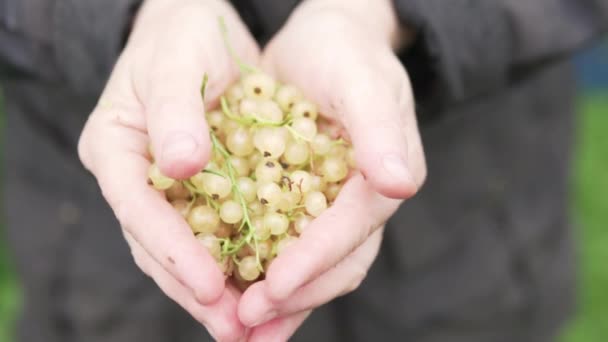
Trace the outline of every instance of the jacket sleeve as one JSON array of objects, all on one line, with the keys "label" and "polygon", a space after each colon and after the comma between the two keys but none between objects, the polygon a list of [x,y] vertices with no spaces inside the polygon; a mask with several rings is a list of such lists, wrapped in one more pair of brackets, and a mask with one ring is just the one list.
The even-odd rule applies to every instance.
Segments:
[{"label": "jacket sleeve", "polygon": [[98,91],[105,81],[114,63],[122,48],[132,16],[142,0],[0,0],[0,77],[15,75],[48,78],[67,82],[75,89],[82,91]]},{"label": "jacket sleeve", "polygon": [[418,40],[411,49],[402,54],[408,71],[415,73],[412,82],[422,96],[436,100],[438,95],[446,102],[460,102],[504,86],[549,62],[566,57],[595,40],[608,29],[608,0],[450,0],[395,0],[395,7],[401,22],[417,31]]}]

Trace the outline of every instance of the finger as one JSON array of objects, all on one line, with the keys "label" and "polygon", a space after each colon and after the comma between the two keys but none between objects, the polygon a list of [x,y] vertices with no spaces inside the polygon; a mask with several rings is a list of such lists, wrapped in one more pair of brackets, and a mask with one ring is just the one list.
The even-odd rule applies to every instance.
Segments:
[{"label": "finger", "polygon": [[[198,11],[204,10],[204,6],[191,6],[182,11],[168,12],[164,31],[156,37],[153,51],[151,57],[146,70],[136,69],[134,86],[145,107],[151,144],[158,164],[163,173],[174,178],[187,178],[200,171],[208,161],[210,153],[210,144],[207,125],[204,116],[205,110],[201,93],[201,87],[204,75],[208,75],[209,81],[205,94],[205,102],[214,103],[219,95],[238,75],[238,69],[226,51],[221,35],[217,18]],[[239,38],[236,43],[242,43],[243,38]],[[240,31],[238,26],[233,29]]]},{"label": "finger", "polygon": [[404,73],[399,89],[395,89],[397,85],[387,82],[385,76],[360,67],[358,72],[340,73],[342,78],[338,83],[333,102],[339,117],[352,139],[357,166],[377,191],[388,197],[405,199],[414,195],[417,190],[417,186],[412,167],[416,161],[409,154],[409,144],[415,144],[419,138],[417,131],[413,130],[414,134],[409,134],[408,126],[416,126],[412,96],[407,78]]},{"label": "finger", "polygon": [[377,255],[382,238],[382,229],[378,229],[357,249],[337,265],[310,283],[303,286],[287,299],[278,303],[274,302],[266,296],[267,291],[265,282],[255,283],[242,296],[239,303],[239,320],[247,326],[257,326],[277,317],[287,316],[299,312],[313,309],[327,303],[335,298],[353,291],[360,285]]},{"label": "finger", "polygon": [[310,224],[297,241],[274,260],[269,269],[266,278],[268,298],[275,302],[280,302],[291,296],[295,290],[314,279],[338,263],[366,240],[371,233],[384,223],[389,216],[396,210],[400,202],[396,200],[387,199],[374,192],[360,174],[355,174],[344,186],[334,204]]},{"label": "finger", "polygon": [[158,192],[152,189],[146,182],[149,162],[142,156],[145,152],[146,139],[143,133],[113,122],[114,114],[107,114],[103,112],[96,112],[91,117],[83,134],[83,141],[95,142],[104,141],[104,144],[92,143],[83,143],[81,153],[88,156],[82,159],[88,161],[87,166],[96,177],[104,196],[114,211],[120,223],[164,269],[179,281],[192,290],[197,299],[203,303],[209,303],[218,299],[224,288],[224,278],[213,258],[196,239],[185,221]]},{"label": "finger", "polygon": [[254,328],[248,340],[250,342],[265,342],[269,341],[278,342],[288,341],[289,339],[308,317],[312,311],[305,311],[288,316],[276,319],[258,327]]},{"label": "finger", "polygon": [[147,275],[151,277],[163,292],[191,315],[199,322],[204,325],[212,336],[219,341],[236,341],[244,335],[245,329],[243,325],[239,322],[236,311],[238,299],[238,294],[233,290],[226,289],[218,301],[213,304],[208,306],[202,305],[196,301],[190,290],[180,284],[155,261],[149,255],[129,233],[125,232],[125,237],[130,246],[134,258],[137,264]]}]

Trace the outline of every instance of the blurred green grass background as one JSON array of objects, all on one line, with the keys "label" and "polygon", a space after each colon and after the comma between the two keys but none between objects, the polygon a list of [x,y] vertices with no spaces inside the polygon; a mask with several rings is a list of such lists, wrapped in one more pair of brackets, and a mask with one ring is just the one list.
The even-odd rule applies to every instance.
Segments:
[{"label": "blurred green grass background", "polygon": [[[575,167],[575,176],[573,180],[573,203],[574,217],[579,225],[578,235],[581,266],[580,269],[579,312],[564,333],[561,342],[603,342],[608,341],[608,282],[608,268],[605,264],[608,260],[608,201],[604,198],[608,192],[608,139],[605,134],[608,130],[608,90],[587,93],[580,99],[579,133],[577,161]],[[13,323],[21,301],[19,289],[7,254],[4,240],[0,233],[0,342],[12,342]]]}]

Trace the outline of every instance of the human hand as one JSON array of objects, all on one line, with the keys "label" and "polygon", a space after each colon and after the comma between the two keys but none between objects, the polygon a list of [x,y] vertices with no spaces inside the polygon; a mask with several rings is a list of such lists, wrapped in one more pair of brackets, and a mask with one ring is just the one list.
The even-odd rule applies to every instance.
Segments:
[{"label": "human hand", "polygon": [[353,142],[359,171],[345,185],[334,205],[307,227],[298,241],[273,261],[264,280],[253,285],[244,293],[239,304],[239,317],[246,326],[255,326],[249,341],[275,341],[287,339],[304,320],[309,311],[357,288],[363,279],[377,254],[382,237],[382,226],[404,200],[414,195],[426,177],[426,165],[415,116],[413,95],[407,74],[392,50],[399,40],[398,25],[389,0],[382,0],[372,7],[365,1],[323,0],[309,0],[297,9],[281,32],[272,40],[264,53],[262,64],[268,72],[284,82],[300,87],[307,98],[318,104],[321,112],[344,127]]},{"label": "human hand", "polygon": [[96,178],[106,199],[116,214],[137,265],[156,282],[163,291],[209,329],[210,333],[220,341],[234,341],[244,337],[245,329],[238,319],[236,310],[240,293],[231,287],[225,287],[224,277],[213,258],[193,235],[187,224],[163,197],[146,183],[150,157],[147,149],[150,142],[157,163],[164,174],[173,178],[186,178],[201,170],[207,163],[210,153],[210,144],[200,91],[202,76],[206,73],[209,77],[206,96],[211,107],[217,102],[217,97],[240,75],[224,44],[217,19],[223,17],[229,29],[229,39],[237,49],[236,53],[252,64],[257,63],[258,47],[232,8],[223,0],[147,0],[140,11],[127,45],[116,66],[96,108],[90,116],[79,141],[79,155],[84,165]]}]

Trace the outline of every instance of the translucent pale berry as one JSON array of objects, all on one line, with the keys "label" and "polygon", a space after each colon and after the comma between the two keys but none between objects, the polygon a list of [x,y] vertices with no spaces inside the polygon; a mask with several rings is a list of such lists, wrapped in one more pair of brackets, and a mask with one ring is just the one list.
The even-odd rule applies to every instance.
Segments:
[{"label": "translucent pale berry", "polygon": [[220,218],[214,209],[208,206],[202,205],[204,206],[197,206],[191,209],[190,213],[188,215],[187,220],[190,226],[195,233],[207,233],[211,234],[215,232],[218,228],[220,222]]},{"label": "translucent pale berry", "polygon": [[221,221],[218,227],[218,228],[214,234],[217,238],[226,238],[230,237],[233,233],[233,229],[232,226]]},{"label": "translucent pale berry", "polygon": [[252,224],[255,230],[254,235],[258,240],[265,240],[269,239],[271,235],[271,231],[269,227],[264,224],[264,218],[262,217],[254,217],[256,218],[252,219]]},{"label": "translucent pale berry", "polygon": [[215,110],[208,113],[206,118],[209,128],[213,130],[213,131],[217,133],[221,132],[224,125],[225,120],[225,116],[224,115],[221,111]]},{"label": "translucent pale berry", "polygon": [[324,192],[328,201],[332,202],[337,198],[340,191],[342,187],[343,186],[338,183],[330,183],[326,188]]},{"label": "translucent pale berry", "polygon": [[211,256],[215,258],[218,262],[221,258],[221,245],[219,240],[212,234],[199,234],[195,237],[200,241],[200,243],[204,246]]},{"label": "translucent pale berry", "polygon": [[299,90],[295,87],[290,85],[284,85],[279,87],[275,95],[275,100],[284,112],[289,112],[293,106],[301,97]]},{"label": "translucent pale berry", "polygon": [[253,202],[256,198],[256,190],[257,192],[256,184],[251,178],[245,177],[241,177],[237,179],[236,184],[244,199],[246,203]]},{"label": "translucent pale berry", "polygon": [[254,151],[254,147],[252,138],[248,129],[244,127],[240,127],[227,135],[226,145],[229,151],[233,154],[240,157],[244,157],[250,155]]},{"label": "translucent pale berry", "polygon": [[289,235],[282,239],[277,243],[276,250],[277,255],[279,255],[284,252],[287,248],[294,244],[298,239],[297,237]]},{"label": "translucent pale berry", "polygon": [[221,176],[209,173],[203,173],[202,178],[203,186],[204,190],[207,194],[211,195],[213,199],[222,199],[227,197],[231,192],[231,184],[230,180],[226,177]]},{"label": "translucent pale berry", "polygon": [[181,216],[185,218],[187,217],[190,210],[188,201],[183,199],[178,199],[171,202],[171,203],[173,207]]},{"label": "translucent pale berry", "polygon": [[275,183],[270,182],[268,183],[263,183],[258,186],[257,192],[257,196],[261,203],[267,206],[272,206],[276,205],[280,201],[282,192],[280,187]]},{"label": "translucent pale berry", "polygon": [[293,140],[287,145],[284,153],[282,158],[287,164],[292,165],[299,165],[304,164],[308,160],[309,156],[309,148],[308,144],[304,141],[300,140]]},{"label": "translucent pale berry", "polygon": [[311,190],[314,191],[319,191],[323,192],[324,191],[326,187],[326,184],[325,179],[324,181],[322,177],[316,175],[312,175],[311,178],[310,182],[311,184]]},{"label": "translucent pale berry", "polygon": [[326,155],[330,151],[332,144],[332,142],[328,135],[327,135],[323,133],[318,133],[313,139],[311,143],[311,146],[315,155],[323,156]]},{"label": "translucent pale berry", "polygon": [[301,170],[296,170],[290,174],[290,179],[292,183],[292,187],[294,187],[298,190],[303,194],[308,193],[312,188],[311,176],[308,172]]},{"label": "translucent pale berry", "polygon": [[300,234],[304,231],[309,224],[313,221],[313,217],[306,215],[300,215],[294,222],[294,228],[297,233]]},{"label": "translucent pale berry", "polygon": [[347,164],[350,169],[355,169],[356,167],[356,162],[354,149],[351,146],[349,149],[348,147],[346,154],[346,158]]},{"label": "translucent pale berry", "polygon": [[328,182],[338,182],[342,180],[347,176],[348,172],[348,168],[344,159],[336,157],[327,157],[323,162],[321,166],[320,171],[324,178]]},{"label": "translucent pale berry", "polygon": [[272,244],[270,240],[266,240],[262,241],[258,241],[257,248],[258,254],[261,260],[267,259],[271,254],[272,250]]},{"label": "translucent pale berry", "polygon": [[250,171],[249,162],[247,159],[240,157],[232,156],[230,159],[230,163],[232,166],[236,174],[236,176],[241,177],[245,177],[249,175]]},{"label": "translucent pale berry", "polygon": [[324,194],[320,192],[311,192],[307,194],[304,201],[305,207],[307,213],[314,217],[318,217],[321,213],[327,209],[327,200]]},{"label": "translucent pale berry", "polygon": [[230,224],[234,224],[241,221],[243,217],[243,213],[242,208],[240,204],[232,200],[228,200],[221,204],[220,211],[220,217],[223,222]]},{"label": "translucent pale berry", "polygon": [[291,113],[294,118],[301,117],[309,118],[315,121],[318,115],[317,111],[317,107],[312,103],[307,101],[302,100],[295,103],[291,109]]},{"label": "translucent pale berry", "polygon": [[317,127],[315,122],[311,119],[303,117],[299,117],[294,119],[291,125],[293,129],[299,136],[308,141],[312,141],[315,136],[317,132]]},{"label": "translucent pale berry", "polygon": [[281,179],[283,169],[281,165],[277,162],[272,160],[262,160],[256,168],[255,172],[256,180],[261,183],[272,182],[278,183]]},{"label": "translucent pale berry", "polygon": [[236,103],[242,100],[245,96],[244,90],[243,89],[240,84],[235,84],[231,86],[227,89],[226,95],[226,99],[227,99],[229,103]]},{"label": "translucent pale berry", "polygon": [[[262,216],[264,213],[265,208],[263,204],[259,201],[255,201],[250,203],[249,203],[248,207],[252,216]],[[257,197],[257,192],[256,195]]]},{"label": "translucent pale berry", "polygon": [[165,191],[166,196],[169,201],[172,201],[180,199],[187,199],[190,197],[190,193],[188,189],[184,186],[182,182],[174,182],[174,183],[170,188]]},{"label": "translucent pale berry", "polygon": [[280,107],[274,102],[270,100],[264,100],[266,101],[261,101],[258,105],[257,117],[269,122],[278,123],[282,122],[284,115]]},{"label": "translucent pale berry", "polygon": [[254,135],[254,144],[255,146],[264,158],[268,158],[277,159],[284,153],[286,145],[287,138],[283,131],[279,128],[271,127],[265,127],[256,131]]},{"label": "translucent pale berry", "polygon": [[275,212],[267,212],[264,217],[264,225],[270,229],[272,235],[281,235],[287,232],[287,230],[289,227],[289,221],[287,217],[283,214]]},{"label": "translucent pale berry", "polygon": [[245,76],[242,80],[242,86],[246,97],[254,99],[271,99],[274,95],[276,91],[276,83],[273,78],[268,75],[261,73],[252,73]]},{"label": "translucent pale berry", "polygon": [[166,176],[162,174],[160,170],[156,164],[151,164],[148,171],[148,176],[151,181],[154,188],[158,190],[165,190],[169,188],[174,184],[175,180]]},{"label": "translucent pale berry", "polygon": [[238,265],[238,270],[239,274],[244,280],[249,281],[253,281],[257,279],[260,275],[260,271],[255,256],[249,256],[242,258]]},{"label": "translucent pale berry", "polygon": [[244,117],[248,117],[253,116],[257,114],[258,110],[259,101],[252,99],[244,99],[240,102],[238,111],[240,115]]}]

